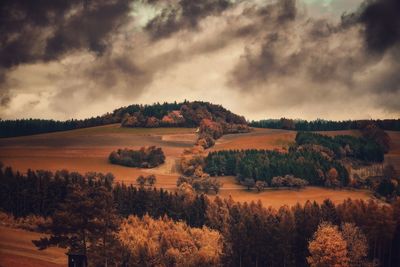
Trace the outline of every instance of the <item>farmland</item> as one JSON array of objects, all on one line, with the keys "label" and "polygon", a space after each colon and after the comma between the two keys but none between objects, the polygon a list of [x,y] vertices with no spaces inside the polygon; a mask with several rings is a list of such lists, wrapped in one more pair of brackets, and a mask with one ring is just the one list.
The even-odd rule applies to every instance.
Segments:
[{"label": "farmland", "polygon": [[[66,169],[83,173],[88,172],[110,172],[114,174],[117,182],[134,183],[137,176],[142,175],[155,174],[157,178],[156,186],[173,191],[176,189],[176,181],[179,175],[177,168],[177,162],[184,149],[192,147],[196,140],[196,128],[122,128],[116,124],[62,132],[52,133],[21,137],[0,139],[0,160],[6,165],[24,173],[28,168],[35,169],[55,170]],[[231,197],[236,201],[243,202],[260,201],[264,206],[278,208],[284,205],[292,206],[297,203],[304,204],[307,200],[314,201],[321,204],[327,198],[331,199],[333,203],[337,204],[348,198],[367,200],[372,198],[372,193],[367,190],[343,189],[337,190],[312,186],[297,190],[279,189],[268,189],[258,194],[255,190],[249,191],[237,183],[234,177],[218,177],[223,184],[219,196],[225,198]],[[30,241],[39,235],[22,230],[3,228],[1,230],[2,237],[0,255],[0,266],[57,266],[64,264],[65,258],[62,250],[54,249],[38,252]],[[267,129],[254,129],[249,133],[225,135],[216,142],[215,146],[208,150],[213,151],[232,149],[267,149],[285,152],[294,139],[297,132],[292,131]],[[109,164],[108,157],[110,152],[119,148],[137,149],[148,145],[154,145],[162,148],[166,156],[166,163],[151,169],[132,168]],[[386,156],[385,161],[390,162],[398,169],[400,164],[400,134],[396,132],[387,132],[392,140],[392,148]],[[333,131],[320,133],[331,136],[340,134],[359,135],[358,131]],[[18,264],[14,259],[18,255]],[[213,199],[216,195],[209,195]]]},{"label": "farmland", "polygon": [[39,266],[49,267],[66,266],[66,260],[64,249],[54,248],[42,251],[38,251],[31,241],[37,239],[38,239],[42,236],[41,234],[23,230],[0,226],[0,266],[28,267]]},{"label": "farmland", "polygon": [[[88,172],[110,172],[114,174],[117,182],[134,183],[137,176],[142,175],[155,174],[157,178],[156,186],[172,190],[176,188],[176,179],[180,175],[175,164],[185,149],[192,147],[196,139],[195,128],[121,128],[118,124],[68,131],[30,136],[0,139],[0,159],[6,166],[10,166],[23,173],[29,168],[36,170],[41,169],[54,171],[64,169],[83,173]],[[230,196],[241,201],[256,201],[260,198],[266,205],[295,204],[297,200],[301,201],[309,199],[319,201],[331,196],[339,201],[348,198],[369,198],[368,194],[364,192],[348,191],[334,191],[322,188],[305,189],[300,191],[280,190],[272,192],[268,191],[260,194],[245,191],[241,186],[236,184],[234,178],[224,177],[220,179],[224,185],[221,192],[221,196]],[[209,150],[214,151],[230,149],[265,149],[285,151],[295,137],[296,132],[287,130],[261,129],[255,128],[250,133],[225,135],[216,141],[216,145]],[[152,169],[132,168],[110,164],[107,159],[110,152],[119,148],[128,148],[135,149],[150,145],[161,146],[166,156],[166,163]],[[396,132],[389,132],[392,142],[392,148],[385,159],[399,169],[400,151],[400,134]],[[329,135],[345,134],[358,135],[357,131],[320,132]]]}]

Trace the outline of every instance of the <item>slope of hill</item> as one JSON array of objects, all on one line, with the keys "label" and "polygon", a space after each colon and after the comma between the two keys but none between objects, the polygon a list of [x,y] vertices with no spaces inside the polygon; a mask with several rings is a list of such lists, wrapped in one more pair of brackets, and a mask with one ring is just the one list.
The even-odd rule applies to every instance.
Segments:
[{"label": "slope of hill", "polygon": [[23,230],[0,226],[0,266],[5,267],[11,266],[16,267],[30,267],[39,266],[50,267],[65,266],[67,258],[65,255],[65,250],[57,248],[52,248],[44,251],[40,251],[33,245],[32,240],[41,238],[43,234]]},{"label": "slope of hill", "polygon": [[237,131],[237,125],[247,125],[245,118],[235,114],[221,106],[206,102],[196,101],[193,102],[185,101],[181,103],[165,103],[161,104],[157,103],[150,105],[137,105],[137,104],[119,108],[110,113],[99,116],[81,120],[74,119],[65,121],[61,121],[37,119],[3,120],[0,119],[0,137],[10,137],[62,131],[105,125],[116,123],[120,123],[125,127],[144,127],[148,128],[167,127],[198,127],[203,119],[208,119],[221,124],[225,133]]}]

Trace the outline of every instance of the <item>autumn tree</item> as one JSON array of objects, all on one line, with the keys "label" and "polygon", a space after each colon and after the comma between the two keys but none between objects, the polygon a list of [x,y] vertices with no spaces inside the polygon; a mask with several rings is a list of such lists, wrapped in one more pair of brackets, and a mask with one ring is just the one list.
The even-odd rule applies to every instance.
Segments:
[{"label": "autumn tree", "polygon": [[118,235],[120,240],[123,245],[130,253],[129,266],[207,266],[219,266],[222,251],[222,238],[219,233],[206,227],[200,228],[192,228],[181,222],[175,222],[170,219],[165,217],[157,220],[150,218],[147,214],[141,219],[135,216],[130,216],[122,222],[120,233]]},{"label": "autumn tree", "polygon": [[307,260],[311,267],[349,267],[349,261],[347,249],[347,243],[338,229],[338,227],[327,223],[322,223],[318,228],[308,246],[309,250],[311,256],[307,257]]},{"label": "autumn tree", "polygon": [[344,223],[341,227],[341,232],[343,237],[347,244],[348,254],[350,266],[355,266],[353,267],[361,266],[365,263],[368,251],[368,246],[367,239],[363,232],[353,223]]},{"label": "autumn tree", "polygon": [[338,179],[339,177],[338,171],[334,168],[332,168],[327,172],[326,177],[325,185],[329,187],[335,187],[340,185],[340,183]]},{"label": "autumn tree", "polygon": [[260,192],[264,190],[268,185],[266,182],[262,181],[258,181],[255,183],[255,187],[257,190],[257,192]]}]

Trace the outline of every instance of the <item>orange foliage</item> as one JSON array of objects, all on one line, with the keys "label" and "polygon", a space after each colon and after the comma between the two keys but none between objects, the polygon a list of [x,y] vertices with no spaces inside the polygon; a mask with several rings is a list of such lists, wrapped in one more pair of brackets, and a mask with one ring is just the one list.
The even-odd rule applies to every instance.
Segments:
[{"label": "orange foliage", "polygon": [[122,224],[118,236],[121,242],[131,255],[129,265],[136,266],[219,266],[222,251],[222,238],[219,233],[206,227],[200,228],[192,228],[182,222],[175,222],[165,217],[162,219],[155,220],[146,215],[141,219],[135,216],[128,217]]}]

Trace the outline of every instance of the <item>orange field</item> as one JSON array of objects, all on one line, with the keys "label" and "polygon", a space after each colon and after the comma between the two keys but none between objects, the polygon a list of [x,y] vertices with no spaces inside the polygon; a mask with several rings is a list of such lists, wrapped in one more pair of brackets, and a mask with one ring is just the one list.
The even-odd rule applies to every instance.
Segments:
[{"label": "orange field", "polygon": [[[157,178],[156,186],[172,190],[176,189],[176,181],[179,174],[176,168],[176,163],[184,149],[192,147],[196,139],[195,129],[183,128],[120,128],[117,124],[70,131],[12,138],[0,139],[0,159],[6,166],[10,166],[24,173],[28,168],[35,169],[57,170],[66,169],[83,173],[93,171],[106,173],[110,172],[114,174],[117,181],[122,181],[126,183],[134,183],[138,175],[155,174]],[[243,186],[236,184],[234,177],[219,177],[224,184],[219,194],[222,198],[231,196],[234,200],[242,202],[260,201],[266,206],[277,208],[283,205],[293,206],[297,203],[304,203],[308,200],[320,202],[328,198],[337,204],[348,198],[368,200],[372,197],[370,192],[363,190],[336,190],[314,187],[309,187],[299,190],[278,190],[270,189],[260,193],[245,190]],[[62,250],[53,249],[38,252],[30,241],[39,235],[31,232],[1,227],[0,232],[0,266],[54,266],[65,265],[66,258]],[[285,151],[294,140],[296,132],[292,131],[268,129],[254,129],[251,133],[226,135],[219,139],[210,151],[229,149],[272,149]],[[110,152],[119,148],[131,148],[135,149],[150,145],[161,146],[166,156],[166,163],[152,169],[132,168],[109,164],[108,158]],[[390,151],[385,157],[385,161],[391,163],[400,171],[400,132],[388,132],[392,140],[392,147]],[[333,131],[320,133],[330,135],[345,134],[358,135],[359,131]]]},{"label": "orange field", "polygon": [[234,134],[226,135],[219,139],[217,141],[215,146],[210,149],[213,151],[219,150],[236,149],[254,149],[285,150],[291,142],[293,142],[297,132],[292,131],[273,129],[265,129],[255,128],[252,132],[248,133],[240,134]]},{"label": "orange field", "polygon": [[67,262],[67,257],[65,254],[65,250],[57,248],[51,248],[46,250],[40,251],[33,245],[32,240],[38,239],[42,236],[41,234],[27,231],[0,226],[0,267],[33,267],[40,266],[47,267],[66,266]]},{"label": "orange field", "polygon": [[366,190],[351,190],[347,189],[337,190],[319,187],[314,187],[310,186],[300,190],[290,189],[268,189],[259,193],[255,190],[249,191],[236,183],[234,177],[222,177],[223,186],[218,196],[227,197],[231,196],[235,201],[246,202],[256,201],[260,200],[265,207],[272,207],[277,209],[284,205],[293,206],[298,203],[303,204],[308,200],[317,202],[318,203],[322,203],[325,199],[329,199],[336,203],[340,203],[349,198],[366,200],[371,199],[372,195],[370,191]]},{"label": "orange field", "polygon": [[[153,173],[157,175],[159,185],[165,187],[174,187],[178,175],[175,168],[175,162],[184,149],[192,146],[196,138],[195,129],[185,128],[152,128],[148,129],[138,128],[131,129],[127,128],[120,128],[118,124],[63,132],[21,137],[0,139],[0,160],[7,166],[11,166],[15,169],[24,172],[29,168],[36,170],[41,169],[54,171],[64,169],[83,173],[93,171],[105,173],[109,172],[113,173],[118,181],[129,183],[135,182],[136,176]],[[110,152],[119,148],[130,148],[135,149],[150,145],[154,145],[162,147],[167,159],[165,164],[153,169],[147,169],[131,168],[117,165],[113,165],[108,162],[108,156]]]}]

